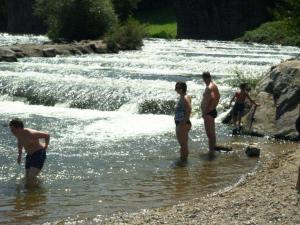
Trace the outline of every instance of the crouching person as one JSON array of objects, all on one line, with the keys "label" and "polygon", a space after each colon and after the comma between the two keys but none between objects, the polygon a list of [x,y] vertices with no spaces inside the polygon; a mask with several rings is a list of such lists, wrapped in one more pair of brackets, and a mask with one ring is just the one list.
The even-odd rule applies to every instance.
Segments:
[{"label": "crouching person", "polygon": [[[28,128],[24,128],[24,123],[20,119],[16,118],[9,121],[9,126],[12,133],[17,139],[18,153],[17,163],[19,164],[21,163],[22,153],[23,148],[25,149],[26,155],[25,167],[26,173],[25,172],[26,184],[27,186],[31,186],[35,184],[37,180],[37,177],[43,167],[46,157],[46,149],[48,148],[50,137],[48,133]],[[44,144],[40,143],[40,139],[44,139]]]}]

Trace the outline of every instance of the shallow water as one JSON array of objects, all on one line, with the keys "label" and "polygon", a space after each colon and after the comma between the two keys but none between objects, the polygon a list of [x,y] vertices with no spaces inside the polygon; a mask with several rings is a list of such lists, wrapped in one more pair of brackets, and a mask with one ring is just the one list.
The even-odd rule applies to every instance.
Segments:
[{"label": "shallow water", "polygon": [[[231,137],[230,128],[219,123],[222,113],[217,119],[217,133],[220,144],[234,145],[234,153],[220,153],[214,161],[206,161],[204,155],[207,150],[207,142],[198,108],[204,88],[198,74],[205,70],[210,70],[219,86],[222,95],[220,112],[234,90],[230,85],[229,81],[235,78],[235,71],[241,71],[255,77],[269,70],[271,66],[300,53],[298,48],[277,46],[251,45],[228,42],[150,39],[145,41],[145,45],[142,50],[123,52],[115,54],[46,58],[25,58],[16,63],[0,63],[0,122],[3,126],[0,137],[0,224],[35,224],[98,221],[105,216],[120,212],[134,212],[144,209],[169,205],[225,189],[233,185],[255,169],[259,161],[255,158],[248,159],[244,153],[245,143],[258,142],[271,158],[285,146],[263,139],[244,137]],[[25,120],[28,127],[50,131],[51,140],[46,163],[40,177],[40,185],[36,189],[28,190],[24,187],[23,174],[24,161],[21,166],[16,165],[17,152],[16,143],[6,124],[13,117],[19,117]],[[177,97],[174,88],[176,80],[183,80],[187,82],[189,94],[193,97],[193,126],[190,136],[190,157],[187,167],[172,168],[172,164],[178,157],[178,145],[175,138],[173,117],[174,105]],[[13,43],[15,37],[7,36],[8,42]]]}]

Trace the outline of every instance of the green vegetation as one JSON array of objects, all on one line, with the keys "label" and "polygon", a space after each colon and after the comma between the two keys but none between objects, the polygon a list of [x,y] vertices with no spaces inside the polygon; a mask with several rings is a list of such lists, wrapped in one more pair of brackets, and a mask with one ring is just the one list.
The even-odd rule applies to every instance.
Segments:
[{"label": "green vegetation", "polygon": [[95,39],[105,34],[109,29],[112,26],[117,22],[117,19],[110,0],[36,0],[35,13],[45,19],[48,26],[48,36],[52,39],[60,39],[62,38],[70,41],[74,40]]},{"label": "green vegetation", "polygon": [[262,25],[256,29],[252,31],[247,31],[241,38],[235,39],[238,41],[255,42],[269,44],[277,44],[298,46],[300,47],[300,0],[278,0],[276,6],[276,7],[273,11],[275,21],[269,22]]},{"label": "green vegetation", "polygon": [[105,42],[107,43],[108,47],[111,51],[114,51],[119,49],[124,50],[135,50],[141,47],[143,44],[142,40],[145,34],[144,33],[144,29],[142,25],[137,21],[131,18],[129,18],[125,23],[121,25],[119,24],[115,25],[105,38]]},{"label": "green vegetation", "polygon": [[259,74],[252,74],[248,72],[242,71],[238,69],[236,69],[233,71],[236,76],[236,77],[227,81],[228,84],[233,87],[240,87],[238,86],[242,83],[247,83],[247,84],[250,88],[254,90],[258,83],[262,78],[264,75],[263,73]]},{"label": "green vegetation", "polygon": [[300,48],[300,35],[287,20],[281,20],[283,21],[278,21],[270,22],[263,24],[259,27],[256,29],[252,31],[248,31],[240,38],[236,39],[236,41],[250,42],[254,42],[268,44],[277,44],[288,45],[299,46]]},{"label": "green vegetation", "polygon": [[[131,11],[136,5],[139,0],[56,0],[36,0],[35,13],[46,20],[48,27],[48,36],[53,40],[63,39],[68,41],[90,39],[97,39],[105,36],[108,46],[112,51],[116,51],[119,49],[125,49],[127,50],[140,48],[143,44],[142,41],[144,36],[143,27],[136,21],[131,18],[119,25],[118,18],[127,18],[131,13]],[[120,14],[116,16],[114,6]],[[113,1],[115,5],[111,5]]]},{"label": "green vegetation", "polygon": [[161,8],[153,10],[150,10],[138,12],[134,15],[141,23],[145,25],[145,30],[146,36],[150,37],[163,38],[176,38],[177,32],[177,25],[176,18],[174,10],[170,7],[166,8]]}]

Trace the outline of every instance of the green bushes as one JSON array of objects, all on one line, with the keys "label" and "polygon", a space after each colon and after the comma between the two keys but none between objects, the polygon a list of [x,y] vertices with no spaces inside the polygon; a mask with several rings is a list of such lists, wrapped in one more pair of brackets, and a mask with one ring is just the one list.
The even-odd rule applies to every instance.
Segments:
[{"label": "green bushes", "polygon": [[110,0],[37,0],[35,7],[36,14],[44,18],[48,26],[48,36],[52,39],[58,39],[62,38],[68,40],[74,40],[93,39],[98,38],[106,33],[112,25],[116,23],[117,19]]},{"label": "green bushes", "polygon": [[143,44],[142,40],[145,34],[144,33],[144,27],[137,21],[131,18],[129,18],[126,23],[125,23],[121,25],[118,24],[114,26],[110,33],[106,36],[105,40],[110,50],[113,51],[116,49],[127,50],[135,50],[140,48]]},{"label": "green bushes", "polygon": [[235,39],[238,41],[255,42],[267,44],[280,44],[285,45],[300,46],[300,0],[276,0],[275,5],[275,9],[273,11],[275,21],[263,24],[255,30],[246,32],[241,38]]},{"label": "green bushes", "polygon": [[238,69],[236,69],[233,71],[235,75],[236,76],[231,79],[226,81],[230,86],[235,87],[239,87],[241,83],[247,83],[248,87],[252,88],[250,89],[255,89],[258,83],[262,78],[264,74],[263,73],[259,74],[253,74],[250,72],[245,72]]},{"label": "green bushes", "polygon": [[300,46],[300,33],[297,32],[288,20],[281,20],[283,21],[278,21],[270,22],[263,24],[259,27],[256,29],[252,31],[248,31],[240,38],[236,39],[236,41],[250,42],[254,42],[268,44],[278,44],[287,45]]},{"label": "green bushes", "polygon": [[291,27],[293,27],[300,35],[300,1],[298,0],[276,0],[278,1],[276,9],[274,11],[275,18],[279,20],[287,20]]}]

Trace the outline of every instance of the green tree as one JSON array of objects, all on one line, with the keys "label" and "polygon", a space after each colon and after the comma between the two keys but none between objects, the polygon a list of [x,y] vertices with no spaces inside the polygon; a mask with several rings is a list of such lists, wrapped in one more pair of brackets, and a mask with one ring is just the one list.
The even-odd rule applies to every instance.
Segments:
[{"label": "green tree", "polygon": [[110,0],[36,0],[35,13],[45,19],[48,26],[48,36],[52,39],[65,39],[70,41],[72,40],[95,39],[102,36],[117,22],[117,18]]},{"label": "green tree", "polygon": [[277,6],[274,12],[276,18],[280,20],[285,20],[290,23],[293,27],[295,29],[299,32],[300,32],[300,1],[298,0],[278,0]]}]

